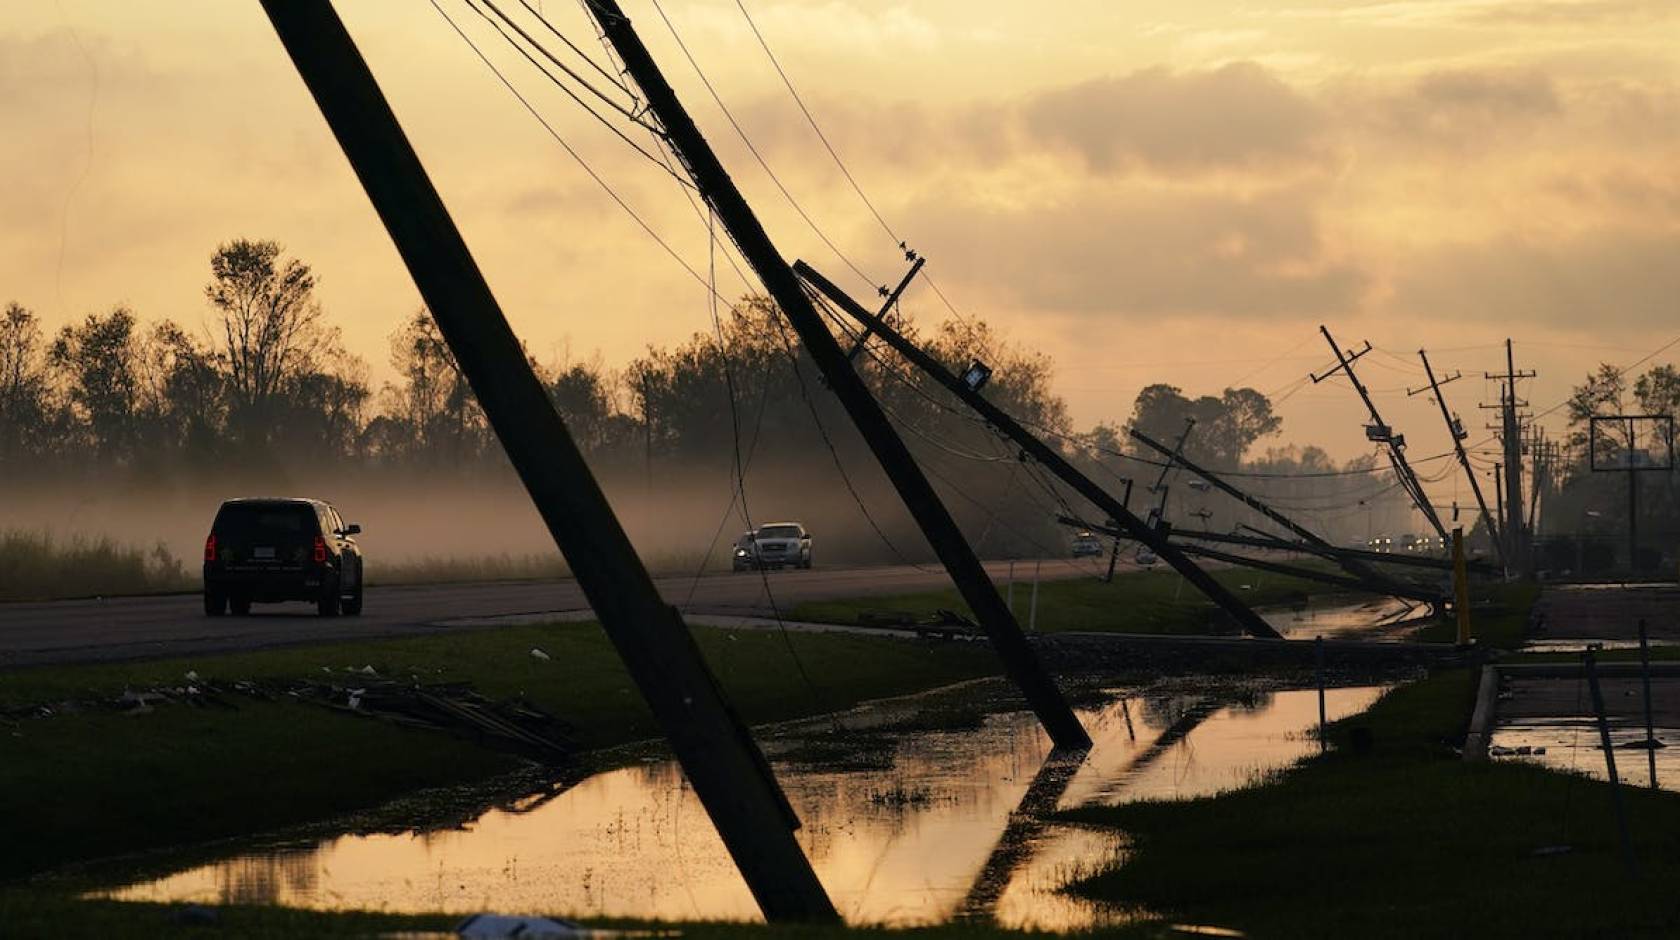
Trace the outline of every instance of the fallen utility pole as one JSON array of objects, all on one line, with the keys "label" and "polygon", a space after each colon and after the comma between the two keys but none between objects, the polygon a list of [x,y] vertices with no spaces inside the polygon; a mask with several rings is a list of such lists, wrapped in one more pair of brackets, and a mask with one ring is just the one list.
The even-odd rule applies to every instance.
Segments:
[{"label": "fallen utility pole", "polygon": [[[1419,355],[1429,381],[1427,388],[1431,391],[1449,431],[1458,461],[1463,469],[1491,538],[1499,553],[1502,563],[1507,563],[1503,534],[1495,528],[1495,517],[1489,510],[1476,473],[1469,459],[1463,443],[1470,436],[1461,419],[1450,411],[1440,387],[1460,377],[1461,373],[1455,373],[1440,381],[1436,378],[1425,350],[1419,349]],[[1409,396],[1422,392],[1424,388],[1406,390]]]},{"label": "fallen utility pole", "polygon": [[768,920],[837,922],[839,917],[793,834],[799,823],[760,751],[712,676],[677,610],[664,603],[553,404],[527,362],[526,355],[459,232],[370,71],[329,0],[262,0],[263,8],[368,195],[519,476],[629,672],[662,727],[686,775]]},{"label": "fallen utility pole", "polygon": [[[1369,587],[1367,582],[1352,577],[1225,552],[1198,545],[1186,544],[1176,543],[1179,549],[1187,554],[1248,568],[1266,571],[1339,586],[1363,590]],[[1063,515],[1058,517],[1058,521],[1064,524],[1088,529],[1118,538],[1125,534],[1114,527],[1093,525],[1084,520]],[[1436,595],[1419,591],[1412,597],[1422,600],[1434,600]]]},{"label": "fallen utility pole", "polygon": [[616,0],[587,0],[585,5],[643,95],[647,108],[664,130],[663,140],[673,149],[705,199],[799,337],[832,392],[846,410],[994,646],[1007,671],[1057,747],[1090,748],[1091,740],[1025,637],[1016,620],[948,510],[848,358],[737,187],[673,91]]},{"label": "fallen utility pole", "polygon": [[1348,573],[1367,582],[1368,586],[1386,589],[1392,582],[1379,572],[1349,557],[1315,533],[1296,522],[1257,498],[1239,489],[1218,475],[1186,459],[1183,455],[1170,450],[1143,432],[1132,429],[1128,431],[1131,437],[1173,460],[1214,487],[1238,500],[1312,545],[1335,554],[1326,554]]},{"label": "fallen utility pole", "polygon": [[862,324],[870,328],[907,360],[941,384],[1022,449],[1024,456],[1035,460],[1116,521],[1133,538],[1145,544],[1237,622],[1243,630],[1257,636],[1275,638],[1281,636],[1241,600],[1182,553],[1165,536],[1131,513],[1127,507],[1068,463],[1066,459],[963,380],[850,297],[804,261],[796,261],[792,270],[801,278]]},{"label": "fallen utility pole", "polygon": [[[1270,535],[1247,536],[1236,534],[1174,528],[1171,532],[1172,537],[1182,540],[1202,541],[1308,554],[1334,561],[1345,558],[1404,567],[1423,568],[1445,573],[1452,569],[1451,559],[1399,553],[1387,553],[1365,550],[1318,546],[1302,542],[1283,540]],[[1469,566],[1475,573],[1492,576],[1499,574],[1499,570],[1485,562],[1468,562]]]},{"label": "fallen utility pole", "polygon": [[1444,542],[1448,539],[1448,534],[1404,455],[1405,445],[1404,435],[1394,434],[1392,428],[1384,422],[1367,389],[1357,376],[1352,366],[1353,362],[1370,351],[1371,347],[1367,341],[1364,349],[1356,353],[1347,354],[1342,350],[1326,327],[1321,325],[1320,330],[1335,354],[1339,365],[1320,375],[1311,373],[1310,378],[1315,385],[1338,372],[1345,372],[1353,386],[1368,409],[1372,423],[1365,428],[1368,440],[1386,445],[1397,478],[1416,506]]}]

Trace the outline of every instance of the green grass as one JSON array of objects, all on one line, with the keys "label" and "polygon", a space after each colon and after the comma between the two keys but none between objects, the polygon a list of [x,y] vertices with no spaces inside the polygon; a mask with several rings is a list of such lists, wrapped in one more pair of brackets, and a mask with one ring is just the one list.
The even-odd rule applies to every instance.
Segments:
[{"label": "green grass", "polygon": [[[1037,625],[1040,632],[1093,631],[1165,634],[1238,633],[1218,608],[1175,572],[1164,570],[1124,572],[1108,583],[1092,578],[1044,581],[1039,586]],[[943,590],[890,596],[801,603],[788,614],[793,619],[816,622],[856,624],[860,614],[871,611],[900,611],[923,617],[943,608],[972,616],[953,587]],[[1333,589],[1319,582],[1267,573],[1223,569],[1212,572],[1213,576],[1253,607],[1298,603],[1313,595],[1331,593]],[[1014,611],[1024,627],[1028,619],[1031,588],[1030,579],[1015,582]]]},{"label": "green grass", "polygon": [[[1334,749],[1256,787],[1212,798],[1081,809],[1064,814],[1071,821],[1121,829],[1131,840],[1131,853],[1121,865],[1078,883],[1075,892],[1114,903],[1138,905],[1176,919],[1235,928],[1255,937],[1576,936],[1672,936],[1680,927],[1680,898],[1667,888],[1680,876],[1680,795],[1624,789],[1643,875],[1631,880],[1621,865],[1608,785],[1524,763],[1464,764],[1452,748],[1463,739],[1475,695],[1476,671],[1460,668],[1391,691],[1369,711],[1333,726]],[[1532,590],[1514,590],[1489,643],[1514,643],[1513,624],[1525,623]],[[1536,854],[1536,849],[1568,845],[1562,854]]]},{"label": "green grass", "polygon": [[161,542],[148,550],[104,537],[58,536],[46,530],[7,529],[0,532],[0,601],[35,600],[55,598],[158,593],[187,590],[197,587],[197,576],[190,578],[181,561],[173,556]]},{"label": "green grass", "polygon": [[[514,760],[464,741],[329,712],[310,705],[267,703],[232,696],[238,711],[166,705],[136,716],[97,711],[0,725],[0,806],[30,808],[0,815],[0,876],[15,875],[89,857],[246,834],[367,808],[422,788],[484,780],[517,766]],[[182,683],[188,669],[211,681],[326,676],[321,670],[372,665],[380,674],[429,682],[466,681],[491,697],[522,695],[577,727],[580,745],[591,748],[655,737],[655,722],[600,629],[594,623],[520,627],[129,664],[34,668],[0,672],[0,704],[15,706],[115,695],[124,689]],[[986,648],[856,636],[794,634],[696,629],[697,643],[744,719],[757,724],[840,709],[864,700],[911,692],[995,672],[994,656]],[[529,655],[541,647],[548,661]]]},{"label": "green grass", "polygon": [[[1519,648],[1526,637],[1532,607],[1539,597],[1540,586],[1531,582],[1487,582],[1474,585],[1471,596],[1471,635],[1476,642],[1486,648],[1513,650]],[[1456,620],[1449,617],[1439,619],[1425,625],[1414,634],[1416,639],[1437,642],[1457,642]]]},{"label": "green grass", "polygon": [[[377,937],[400,931],[452,931],[460,916],[431,914],[404,915],[369,912],[327,913],[266,906],[227,905],[215,907],[216,926],[188,926],[178,921],[182,905],[105,901],[79,901],[59,895],[0,888],[0,923],[10,936],[38,938],[67,937],[96,937],[104,939],[238,937],[260,939],[305,937]],[[621,921],[589,921],[591,926],[607,929],[644,927],[656,931],[671,931],[687,940],[728,940],[772,938],[799,940],[829,940],[833,938],[912,938],[916,940],[953,940],[1002,937],[1025,938],[1054,936],[1049,934],[1008,931],[982,924],[959,924],[917,929],[770,926],[713,922],[640,924]],[[1170,936],[1160,924],[1144,924],[1103,933],[1107,936],[1140,939]]]}]

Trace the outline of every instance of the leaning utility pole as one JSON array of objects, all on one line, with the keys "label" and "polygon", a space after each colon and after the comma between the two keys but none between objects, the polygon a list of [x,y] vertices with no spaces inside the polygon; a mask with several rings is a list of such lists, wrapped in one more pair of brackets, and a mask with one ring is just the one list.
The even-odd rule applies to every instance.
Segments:
[{"label": "leaning utility pole", "polygon": [[1165,522],[1165,512],[1168,493],[1167,478],[1182,455],[1189,436],[1197,421],[1192,417],[1186,417],[1185,426],[1166,462],[1162,465],[1155,484],[1150,488],[1150,492],[1159,494],[1157,506],[1153,514],[1153,521],[1158,525]]},{"label": "leaning utility pole", "polygon": [[1278,638],[1279,633],[1243,602],[1170,543],[1164,532],[1151,527],[1127,508],[1003,410],[981,395],[976,387],[955,374],[866,309],[805,262],[797,261],[792,269],[802,279],[890,345],[906,359],[941,384],[1022,449],[1023,456],[1037,461],[1117,522],[1128,535],[1146,545],[1234,619],[1247,632],[1264,637]]},{"label": "leaning utility pole", "polygon": [[1354,353],[1345,353],[1324,325],[1319,328],[1336,356],[1339,365],[1321,375],[1313,374],[1309,376],[1315,385],[1338,372],[1345,372],[1367,408],[1373,423],[1365,427],[1368,440],[1386,444],[1396,476],[1416,506],[1445,542],[1449,535],[1430,502],[1417,477],[1404,456],[1405,442],[1403,435],[1394,434],[1392,428],[1383,421],[1368,391],[1353,370],[1352,363],[1370,351],[1372,346],[1367,342],[1364,349]]},{"label": "leaning utility pole", "polygon": [[553,404],[530,367],[522,347],[370,71],[329,0],[262,0],[263,8],[368,195],[518,474],[626,667],[662,727],[677,758],[768,921],[839,922],[839,917],[793,834],[799,823],[763,756],[708,669],[677,610],[663,601]]},{"label": "leaning utility pole", "polygon": [[[1461,377],[1461,373],[1456,372],[1438,382],[1430,364],[1425,350],[1419,349],[1419,355],[1429,381],[1427,388],[1431,391],[1449,431],[1458,461],[1466,475],[1485,524],[1503,562],[1505,562],[1505,549],[1502,532],[1495,528],[1495,519],[1489,510],[1479,483],[1478,477],[1468,457],[1463,442],[1469,435],[1458,415],[1451,413],[1440,387]],[[1407,390],[1408,396],[1423,392],[1423,388]]]},{"label": "leaning utility pole", "polygon": [[675,94],[616,0],[586,0],[585,6],[643,94],[647,109],[663,127],[663,138],[685,166],[694,183],[798,335],[828,385],[852,419],[990,639],[1009,673],[1057,747],[1090,748],[1091,740],[1023,634],[1021,628],[942,501],[868,389],[735,184]]},{"label": "leaning utility pole", "polygon": [[1511,339],[1505,342],[1508,370],[1504,373],[1484,373],[1485,378],[1501,380],[1501,402],[1496,406],[1483,405],[1484,409],[1498,407],[1501,412],[1499,432],[1504,452],[1503,467],[1504,473],[1503,502],[1506,565],[1520,578],[1526,578],[1532,570],[1522,496],[1522,443],[1521,424],[1518,409],[1527,405],[1517,398],[1516,383],[1519,379],[1535,377],[1536,373],[1530,369],[1519,373],[1515,368]]}]

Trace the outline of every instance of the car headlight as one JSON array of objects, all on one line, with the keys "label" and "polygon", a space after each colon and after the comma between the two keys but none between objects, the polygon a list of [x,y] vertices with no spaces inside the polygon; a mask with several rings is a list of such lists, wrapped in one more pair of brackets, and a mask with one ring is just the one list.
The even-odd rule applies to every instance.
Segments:
[{"label": "car headlight", "polygon": [[737,548],[735,552],[735,557],[745,557],[749,554],[745,549]]}]

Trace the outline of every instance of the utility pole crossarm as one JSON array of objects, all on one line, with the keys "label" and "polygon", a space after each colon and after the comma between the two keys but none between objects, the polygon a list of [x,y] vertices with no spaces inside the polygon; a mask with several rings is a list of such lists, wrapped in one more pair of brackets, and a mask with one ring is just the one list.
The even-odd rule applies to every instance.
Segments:
[{"label": "utility pole crossarm", "polygon": [[1064,457],[906,338],[856,302],[804,261],[794,264],[794,272],[839,307],[882,338],[907,360],[940,383],[1035,460],[1120,524],[1128,535],[1146,545],[1237,621],[1244,630],[1260,637],[1278,637],[1279,633],[1236,596],[1171,544],[1164,534],[1149,527],[1120,502],[1072,466]]},{"label": "utility pole crossarm", "polygon": [[1004,666],[1057,747],[1090,748],[1090,738],[1022,632],[1014,616],[948,510],[852,364],[761,223],[671,87],[616,0],[587,0],[585,6],[664,131],[664,137],[782,314],[786,316],[832,393],[844,408],[991,641]]},{"label": "utility pole crossarm", "polygon": [[[912,265],[900,282],[885,298],[878,315],[882,321],[886,320],[888,314],[925,264],[925,258],[917,255]],[[857,337],[847,354],[847,358],[854,361],[863,350],[872,332],[867,326]]]}]

